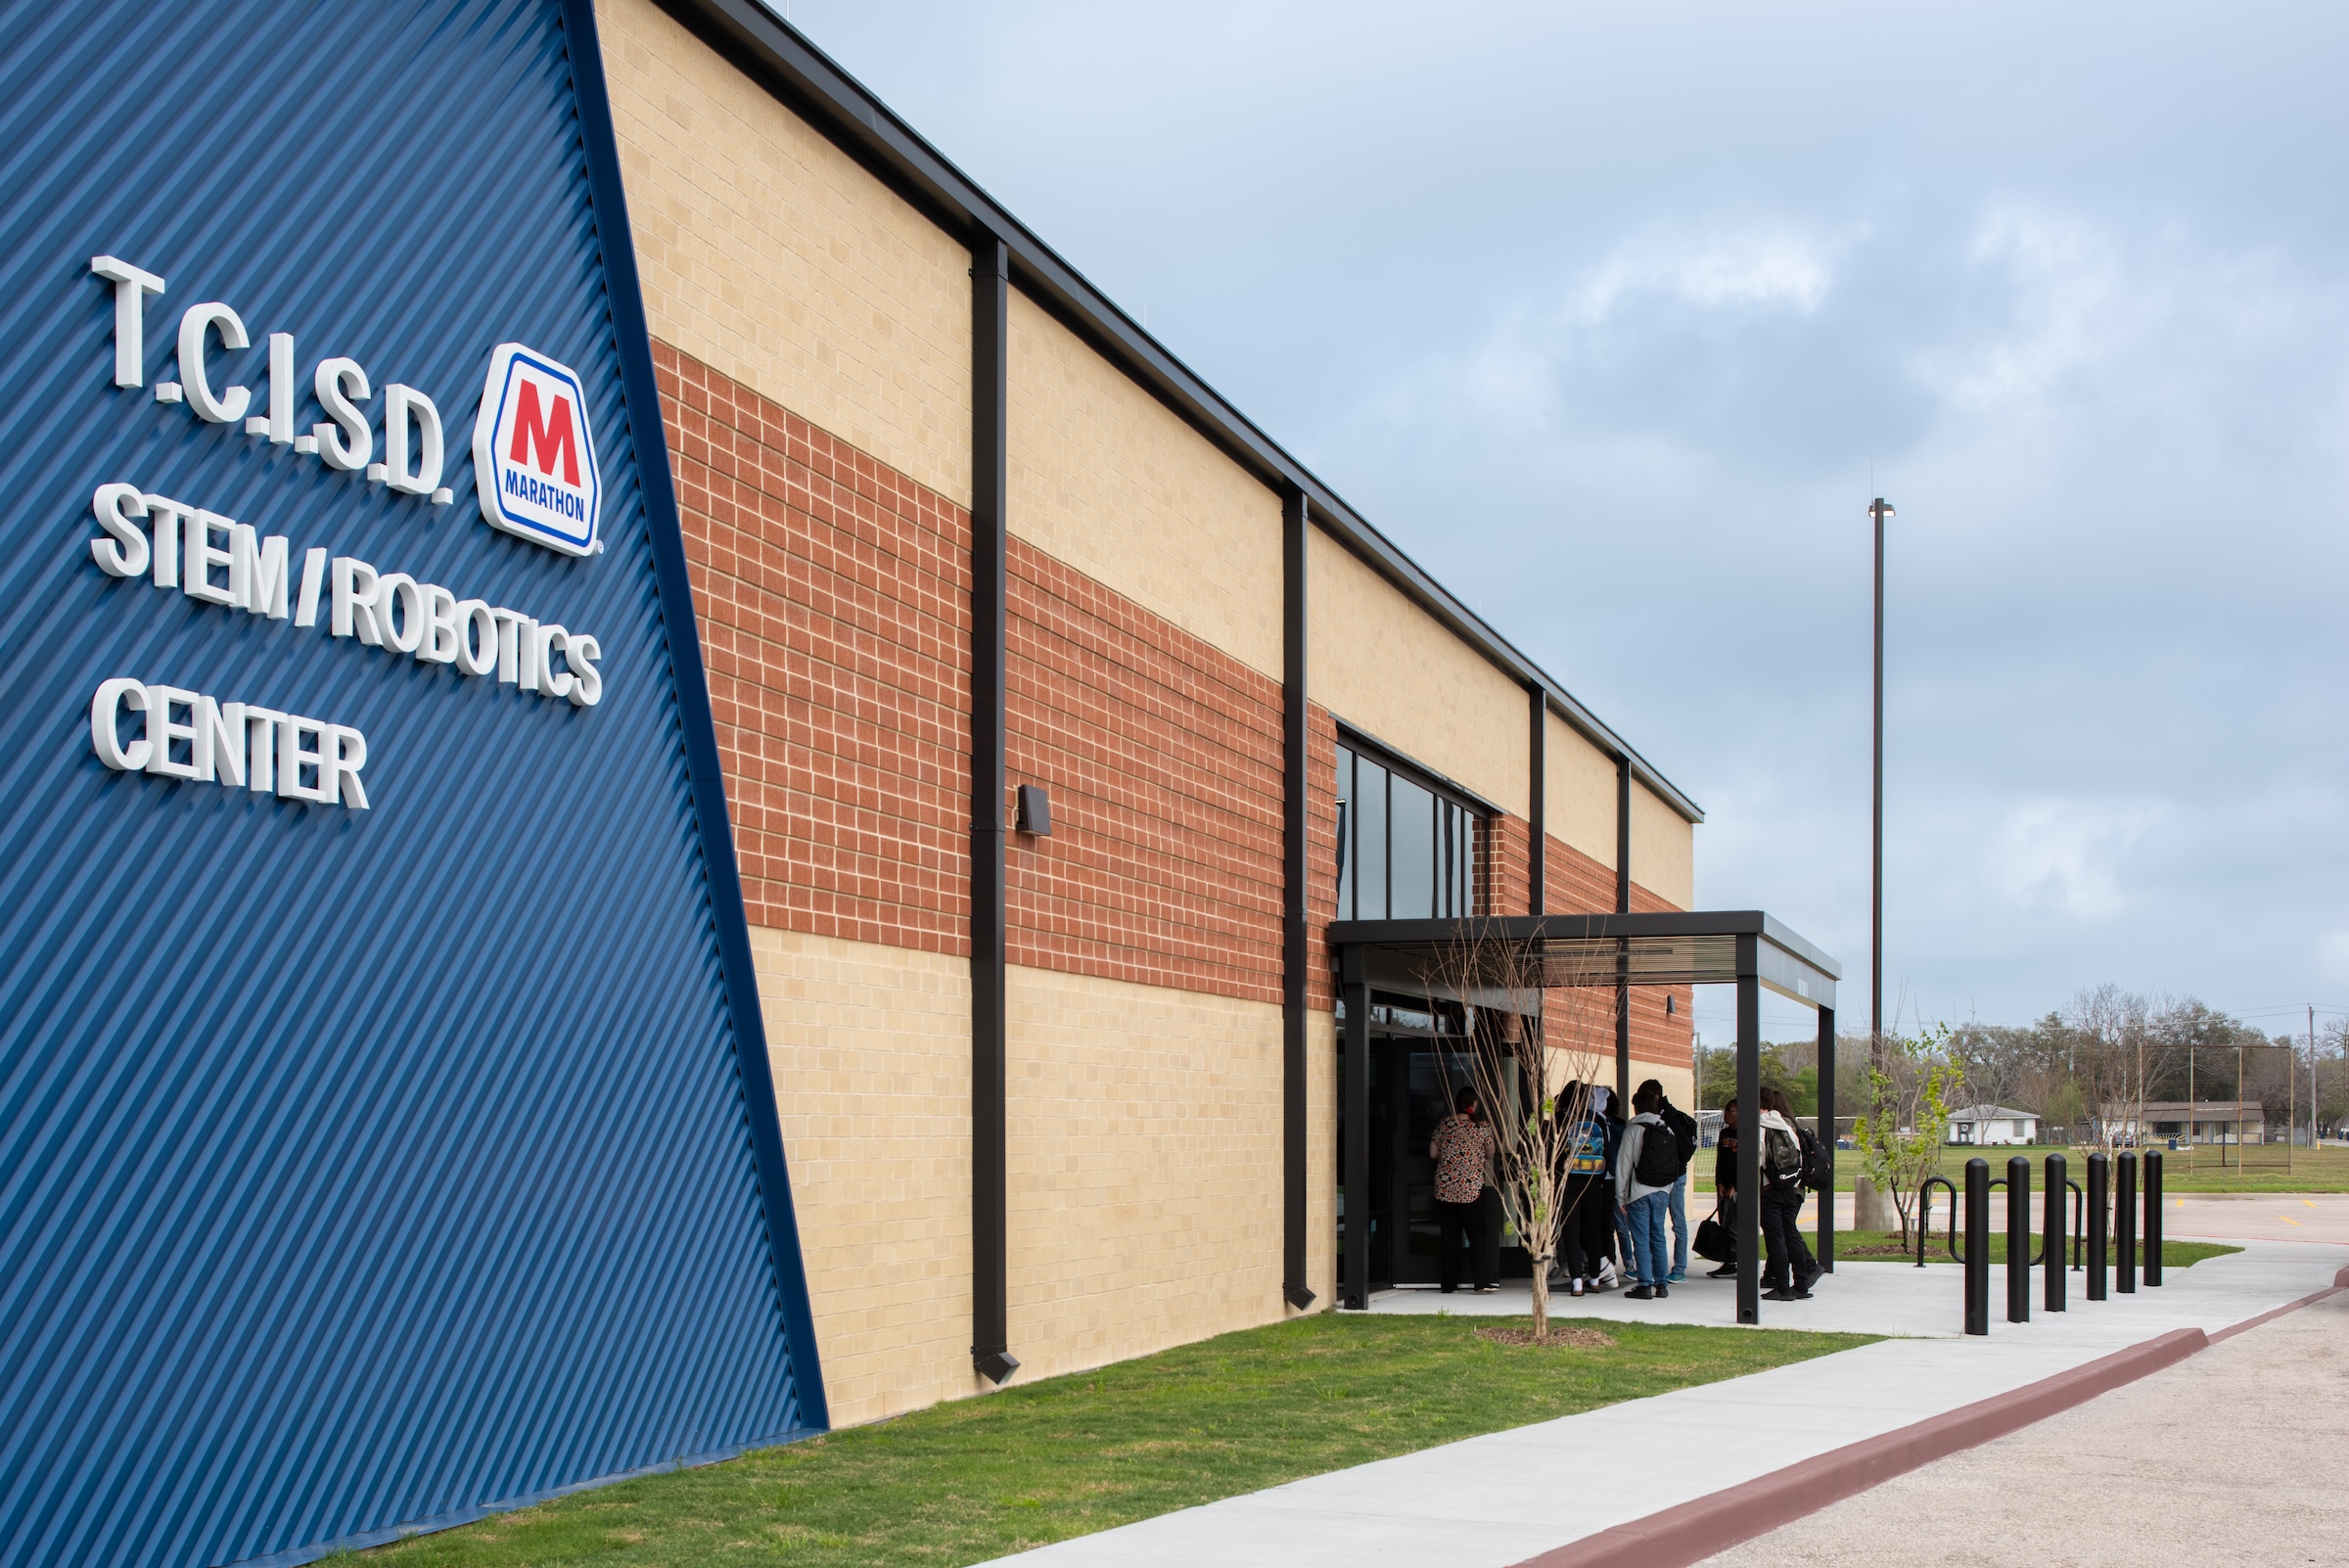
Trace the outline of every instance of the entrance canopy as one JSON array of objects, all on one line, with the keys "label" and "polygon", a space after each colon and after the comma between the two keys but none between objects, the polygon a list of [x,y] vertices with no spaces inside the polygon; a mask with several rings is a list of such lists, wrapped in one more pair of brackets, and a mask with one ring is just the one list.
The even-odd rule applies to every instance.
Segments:
[{"label": "entrance canopy", "polygon": [[[1835,1002],[1839,964],[1761,910],[1744,910],[1336,922],[1325,933],[1338,968],[1345,1052],[1343,1120],[1359,1130],[1369,1126],[1371,992],[1375,991],[1492,1006],[1496,993],[1521,997],[1545,990],[1609,987],[1615,991],[1616,1094],[1628,1104],[1631,1090],[1629,992],[1635,986],[1730,985],[1736,987],[1736,1067],[1739,1127],[1753,1130],[1761,1120],[1759,993],[1765,988],[1814,1009],[1818,1016],[1819,1128],[1831,1178],[1835,1154]],[[1358,1134],[1345,1140],[1341,1303],[1358,1309],[1368,1305],[1370,1139]],[[1760,1321],[1759,1138],[1741,1135],[1736,1152],[1737,1321]],[[1833,1179],[1819,1197],[1817,1262],[1833,1270]]]},{"label": "entrance canopy", "polygon": [[1544,987],[1732,985],[1740,978],[1739,953],[1751,938],[1755,980],[1764,988],[1815,1008],[1833,1009],[1840,965],[1763,911],[1676,912],[1338,922],[1326,928],[1332,949],[1359,949],[1373,987],[1423,992],[1466,942],[1489,953],[1497,969],[1539,958]]}]

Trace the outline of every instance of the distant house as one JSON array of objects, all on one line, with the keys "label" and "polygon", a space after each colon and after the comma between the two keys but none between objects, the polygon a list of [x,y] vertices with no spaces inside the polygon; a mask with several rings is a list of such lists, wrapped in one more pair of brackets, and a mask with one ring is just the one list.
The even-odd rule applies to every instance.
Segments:
[{"label": "distant house", "polygon": [[2034,1113],[1997,1105],[1978,1105],[1951,1111],[1944,1143],[1955,1145],[2029,1145],[2037,1140],[2039,1119]]},{"label": "distant house", "polygon": [[2107,1106],[2102,1119],[2114,1141],[2127,1144],[2176,1139],[2180,1145],[2260,1143],[2267,1139],[2264,1106],[2260,1101],[2228,1102],[2146,1101],[2142,1108],[2144,1130],[2142,1138],[2138,1135],[2138,1108],[2133,1105]]}]

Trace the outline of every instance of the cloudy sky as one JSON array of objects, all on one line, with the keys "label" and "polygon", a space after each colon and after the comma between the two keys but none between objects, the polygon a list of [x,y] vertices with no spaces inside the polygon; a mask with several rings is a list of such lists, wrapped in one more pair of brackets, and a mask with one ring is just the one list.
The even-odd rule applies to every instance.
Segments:
[{"label": "cloudy sky", "polygon": [[[791,0],[792,20],[1426,566],[1545,666],[1701,804],[1699,901],[1769,908],[1847,962],[1846,1017],[1865,1024],[1868,873],[1869,494],[1890,498],[1886,998],[1911,1019],[2024,1020],[2098,982],[2199,997],[2284,1030],[2302,1002],[2349,1010],[2349,735],[2338,720],[2349,661],[2349,183],[2348,10],[2326,5],[1654,5],[947,4]],[[1726,1033],[1726,998],[1699,1007],[1700,1027]]]}]

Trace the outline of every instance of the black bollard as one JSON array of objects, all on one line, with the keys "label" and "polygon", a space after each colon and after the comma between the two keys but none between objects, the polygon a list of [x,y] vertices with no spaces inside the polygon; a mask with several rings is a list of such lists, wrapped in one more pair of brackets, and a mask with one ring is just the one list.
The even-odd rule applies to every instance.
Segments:
[{"label": "black bollard", "polygon": [[2137,1288],[2137,1157],[2133,1152],[2118,1156],[2114,1199],[2116,1225],[2116,1285],[2120,1293],[2134,1293]]},{"label": "black bollard", "polygon": [[2103,1152],[2090,1154],[2088,1162],[2087,1215],[2088,1260],[2087,1299],[2093,1302],[2107,1300],[2109,1159]]},{"label": "black bollard", "polygon": [[1989,1202],[1989,1167],[1985,1158],[1970,1158],[1965,1168],[1965,1247],[1961,1261],[1964,1288],[1964,1334],[1986,1336],[1989,1332],[1988,1260],[1990,1248]]},{"label": "black bollard", "polygon": [[2030,1316],[2031,1231],[2030,1226],[2030,1163],[2026,1157],[2014,1156],[2007,1161],[2005,1182],[2006,1225],[2006,1321],[2027,1322]]},{"label": "black bollard", "polygon": [[2066,1312],[2066,1222],[2065,1207],[2068,1196],[2067,1159],[2061,1153],[2053,1153],[2046,1158],[2046,1186],[2041,1237],[2044,1263],[2043,1306],[2049,1313]]},{"label": "black bollard", "polygon": [[2144,1157],[2142,1203],[2144,1259],[2142,1268],[2143,1283],[2148,1287],[2160,1287],[2164,1284],[2162,1263],[2163,1231],[2162,1206],[2163,1196],[2163,1154],[2157,1150],[2148,1150]]}]

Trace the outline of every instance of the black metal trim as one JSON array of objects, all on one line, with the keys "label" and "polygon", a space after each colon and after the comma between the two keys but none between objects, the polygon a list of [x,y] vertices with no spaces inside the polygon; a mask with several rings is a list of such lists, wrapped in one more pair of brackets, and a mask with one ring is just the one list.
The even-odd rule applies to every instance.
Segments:
[{"label": "black metal trim", "polygon": [[1309,501],[1303,489],[1291,488],[1284,494],[1283,844],[1283,1299],[1295,1310],[1307,1310],[1316,1298],[1307,1282],[1309,1269],[1309,902],[1311,862],[1309,817],[1311,764],[1308,650]]},{"label": "black metal trim", "polygon": [[1529,872],[1528,914],[1546,913],[1545,861],[1546,733],[1547,706],[1544,694],[1538,685],[1529,685],[1530,729],[1529,734],[1529,808],[1527,818],[1529,837]]},{"label": "black metal trim", "polygon": [[1370,1145],[1369,1042],[1371,1000],[1359,948],[1342,954],[1340,979],[1345,1017],[1343,1068],[1344,1124],[1343,1154],[1344,1192],[1355,1201],[1345,1202],[1342,1225],[1340,1304],[1352,1310],[1366,1310],[1369,1287]]},{"label": "black metal trim", "polygon": [[972,1213],[973,1360],[977,1371],[998,1385],[1020,1364],[1008,1352],[1006,1166],[1005,709],[1008,300],[1008,252],[1000,237],[981,230],[972,236],[973,328],[971,793],[970,898],[972,1014]]},{"label": "black metal trim", "polygon": [[1002,238],[1009,249],[1012,283],[1071,324],[1127,373],[1272,489],[1305,491],[1321,526],[1416,604],[1519,682],[1539,685],[1561,717],[1609,755],[1629,758],[1638,777],[1689,822],[1703,821],[1703,811],[1557,682],[1443,586],[1082,277],[1074,267],[996,203],[869,91],[792,27],[752,0],[657,0],[663,9],[952,234],[980,229]]},{"label": "black metal trim", "polygon": [[[1760,1322],[1761,1243],[1760,1215],[1762,1192],[1759,1158],[1763,1137],[1760,1123],[1759,933],[1740,933],[1736,939],[1736,1091],[1739,1119],[1735,1218],[1736,1284],[1736,1320],[1744,1325]],[[1832,1204],[1831,1191],[1822,1201]]]},{"label": "black metal trim", "polygon": [[[1616,839],[1616,912],[1630,913],[1633,883],[1630,817],[1632,778],[1629,755],[1617,756]],[[1618,985],[1616,996],[1615,1038],[1616,1087],[1618,1099],[1628,1107],[1631,1087],[1630,987],[1627,982]],[[1619,961],[1628,971],[1628,959]]]},{"label": "black metal trim", "polygon": [[1388,770],[1482,817],[1498,817],[1510,814],[1503,808],[1345,719],[1336,719],[1339,745],[1359,755],[1367,757]]},{"label": "black metal trim", "polygon": [[1818,1130],[1828,1175],[1817,1215],[1817,1263],[1823,1272],[1834,1272],[1835,1221],[1834,1180],[1837,1146],[1836,1129],[1837,1101],[1835,1088],[1836,1057],[1836,1015],[1833,1006],[1817,1007]]},{"label": "black metal trim", "polygon": [[563,0],[563,17],[587,176],[650,545],[656,592],[673,674],[680,732],[735,1048],[735,1059],[779,1310],[791,1342],[794,1387],[802,1423],[815,1432],[830,1428],[829,1412],[767,1048],[748,924],[686,557],[604,67],[593,0]]}]

